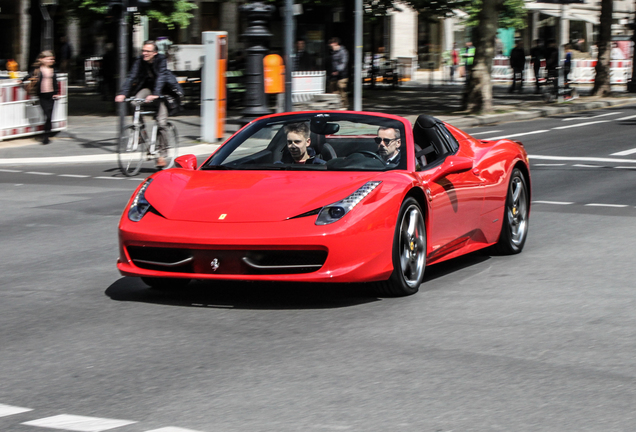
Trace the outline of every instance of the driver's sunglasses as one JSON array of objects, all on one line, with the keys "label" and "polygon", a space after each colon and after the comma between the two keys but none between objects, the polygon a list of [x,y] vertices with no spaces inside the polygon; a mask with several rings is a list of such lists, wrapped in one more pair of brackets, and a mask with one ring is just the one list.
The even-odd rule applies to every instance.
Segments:
[{"label": "driver's sunglasses", "polygon": [[153,53],[156,51],[152,50],[142,50],[142,53]]},{"label": "driver's sunglasses", "polygon": [[396,140],[396,138],[391,139],[389,138],[385,138],[375,137],[375,140],[376,144],[381,144],[383,141],[385,146],[389,145],[391,142]]}]

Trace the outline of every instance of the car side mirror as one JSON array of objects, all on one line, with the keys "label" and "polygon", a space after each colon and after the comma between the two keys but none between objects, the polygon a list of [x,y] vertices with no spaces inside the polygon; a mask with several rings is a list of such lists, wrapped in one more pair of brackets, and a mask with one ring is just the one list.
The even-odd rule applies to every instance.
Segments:
[{"label": "car side mirror", "polygon": [[451,155],[446,157],[443,163],[437,170],[433,172],[432,176],[429,181],[434,182],[450,174],[458,173],[467,171],[473,168],[473,160],[469,158],[460,156],[455,156]]},{"label": "car side mirror", "polygon": [[196,156],[192,154],[190,154],[186,155],[180,156],[175,159],[175,165],[180,168],[192,170],[196,170],[197,166],[197,160]]}]

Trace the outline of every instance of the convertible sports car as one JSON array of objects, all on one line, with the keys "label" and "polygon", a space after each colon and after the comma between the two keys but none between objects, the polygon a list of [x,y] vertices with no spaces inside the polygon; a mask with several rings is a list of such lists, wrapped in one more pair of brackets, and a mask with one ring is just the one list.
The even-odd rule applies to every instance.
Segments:
[{"label": "convertible sports car", "polygon": [[[494,141],[479,140],[431,116],[419,115],[413,127],[409,121],[397,116],[363,112],[319,111],[268,115],[251,122],[226,141],[199,167],[194,154],[176,158],[176,168],[155,173],[141,184],[127,205],[119,225],[120,254],[117,265],[122,275],[140,277],[153,288],[175,288],[195,279],[318,282],[374,282],[381,295],[398,296],[414,294],[422,283],[426,266],[491,246],[499,255],[520,253],[528,234],[531,186],[528,157],[521,143],[506,139]],[[295,146],[304,138],[309,159],[297,164],[303,152]],[[385,149],[390,146],[395,150],[392,157]]]}]

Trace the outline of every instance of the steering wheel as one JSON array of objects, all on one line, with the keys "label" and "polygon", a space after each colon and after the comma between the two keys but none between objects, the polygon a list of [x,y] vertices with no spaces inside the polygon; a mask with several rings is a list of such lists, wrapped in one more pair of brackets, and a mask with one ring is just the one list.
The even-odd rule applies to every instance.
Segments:
[{"label": "steering wheel", "polygon": [[361,154],[368,158],[372,158],[376,159],[380,161],[384,164],[386,164],[386,162],[377,154],[371,151],[363,150],[361,151],[357,151],[348,156],[350,156],[353,154],[357,154],[355,153]]}]

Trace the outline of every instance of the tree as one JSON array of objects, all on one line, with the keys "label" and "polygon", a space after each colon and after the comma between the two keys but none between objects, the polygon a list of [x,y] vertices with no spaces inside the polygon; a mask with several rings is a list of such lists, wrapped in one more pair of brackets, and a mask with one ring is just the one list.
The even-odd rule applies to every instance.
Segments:
[{"label": "tree", "polygon": [[499,13],[503,6],[503,0],[483,0],[482,7],[477,16],[477,20],[479,25],[474,28],[474,36],[475,56],[463,100],[463,108],[472,113],[485,112],[492,112],[492,85],[490,72],[495,49],[495,38],[497,33]]},{"label": "tree", "polygon": [[611,40],[611,30],[613,11],[613,0],[601,0],[600,29],[598,39],[598,54],[597,63],[595,69],[595,77],[594,86],[592,91],[592,95],[597,96],[605,96],[611,92],[610,81]]},{"label": "tree", "polygon": [[[166,25],[170,30],[177,26],[183,28],[188,26],[191,19],[195,16],[190,12],[197,7],[196,5],[187,0],[169,0],[165,1],[153,1],[151,6],[145,12],[149,19],[154,20]],[[96,17],[102,17],[107,15],[109,11],[108,1],[104,0],[62,0],[70,14],[79,18],[81,21],[92,20]]]}]

